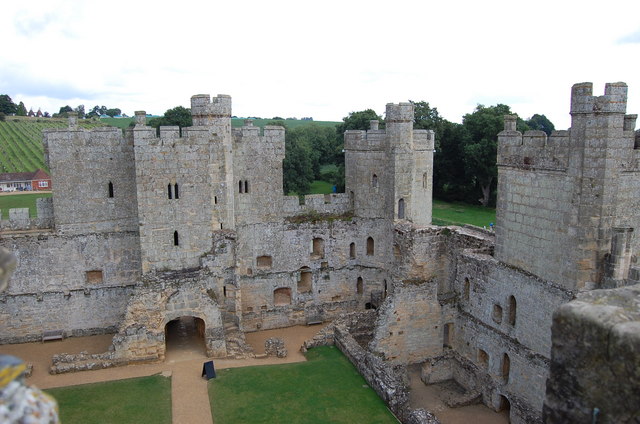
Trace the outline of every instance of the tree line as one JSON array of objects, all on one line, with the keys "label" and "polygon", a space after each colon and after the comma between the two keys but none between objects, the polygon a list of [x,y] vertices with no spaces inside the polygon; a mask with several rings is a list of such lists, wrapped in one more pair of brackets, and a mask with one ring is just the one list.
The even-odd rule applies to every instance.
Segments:
[{"label": "tree line", "polygon": [[[67,118],[69,112],[76,112],[79,118],[86,118],[99,117],[102,115],[107,115],[111,117],[117,116],[121,114],[121,109],[117,108],[108,108],[105,106],[96,105],[86,113],[84,105],[79,105],[75,108],[68,105],[60,107],[59,112],[50,115],[47,111],[39,113],[44,117]],[[6,94],[0,94],[0,116],[2,117],[14,115],[17,116],[29,116],[34,115],[33,108],[28,111],[22,100],[17,104],[13,102],[10,96]]]}]

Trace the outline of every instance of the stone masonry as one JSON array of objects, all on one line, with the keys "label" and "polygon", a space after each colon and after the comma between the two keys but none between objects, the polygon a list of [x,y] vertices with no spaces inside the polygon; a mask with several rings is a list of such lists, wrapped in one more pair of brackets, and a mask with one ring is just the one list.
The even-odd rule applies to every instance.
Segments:
[{"label": "stone masonry", "polygon": [[[620,373],[622,362],[596,349],[604,349],[604,339],[596,334],[625,314],[633,314],[634,283],[640,281],[636,253],[639,242],[635,236],[640,204],[639,153],[634,115],[626,115],[627,86],[622,83],[607,84],[604,96],[592,96],[591,84],[575,84],[571,96],[572,128],[551,134],[515,131],[515,117],[506,117],[498,148],[499,189],[496,234],[473,227],[431,227],[431,199],[434,132],[413,129],[413,106],[409,103],[387,104],[385,131],[372,121],[371,130],[345,132],[346,194],[306,196],[302,201],[282,194],[283,127],[266,127],[263,131],[247,122],[242,128],[231,129],[231,96],[195,95],[191,100],[193,127],[147,127],[145,112],[136,112],[135,128],[81,130],[72,116],[68,129],[46,130],[43,141],[53,180],[53,199],[38,203],[38,219],[31,219],[22,210],[13,210],[0,221],[0,246],[15,252],[17,266],[12,284],[0,296],[0,344],[40,340],[44,331],[60,330],[69,336],[115,333],[110,351],[97,355],[64,355],[54,358],[53,373],[165,359],[167,323],[183,316],[194,317],[210,357],[243,356],[243,332],[327,321],[367,309],[367,326],[349,326],[322,333],[313,343],[335,343],[348,353],[365,374],[378,375],[420,363],[425,384],[453,379],[466,390],[464,402],[479,401],[496,410],[508,409],[513,423],[539,423],[543,418],[579,422],[596,408],[609,417],[628,417],[631,406],[613,406],[592,393],[594,380],[613,388],[621,378],[627,394],[637,392],[638,382]],[[632,324],[625,327],[615,351],[625,362],[638,360],[627,348],[639,331]],[[583,316],[564,304],[577,297],[593,305],[604,304],[610,320],[594,312]],[[393,386],[377,388],[393,409],[406,403],[403,388],[396,397],[388,396],[388,387],[404,387],[402,374],[393,374]],[[605,371],[595,373],[571,361],[575,351],[615,372],[613,377]],[[596,348],[580,351],[580,338],[567,337],[568,344],[555,335],[560,327],[592,339]],[[400,414],[405,422],[418,422],[424,411]],[[589,289],[619,287],[600,298]],[[576,381],[585,391],[566,391],[567,381]],[[583,405],[571,419],[566,411],[571,403]]]}]

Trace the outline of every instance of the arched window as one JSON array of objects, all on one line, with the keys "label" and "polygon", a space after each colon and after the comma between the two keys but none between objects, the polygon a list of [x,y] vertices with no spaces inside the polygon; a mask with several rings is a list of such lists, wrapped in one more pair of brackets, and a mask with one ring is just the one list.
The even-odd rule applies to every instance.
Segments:
[{"label": "arched window", "polygon": [[168,184],[167,191],[168,195],[168,199],[172,199],[172,188],[171,184]]},{"label": "arched window", "polygon": [[367,239],[366,248],[366,254],[370,256],[374,255],[374,240],[372,237],[368,237]]},{"label": "arched window", "polygon": [[109,198],[113,198],[114,196],[114,189],[113,184],[110,180],[108,184],[108,196]]},{"label": "arched window", "polygon": [[516,311],[517,305],[516,300],[514,296],[510,296],[509,299],[509,314],[508,321],[511,326],[515,326],[516,320]]},{"label": "arched window", "polygon": [[356,287],[356,293],[359,295],[363,294],[363,281],[362,277],[358,277]]},{"label": "arched window", "polygon": [[174,231],[174,246],[179,246],[179,236],[177,231]]},{"label": "arched window", "polygon": [[239,193],[243,193],[243,183],[241,179],[239,182]]},{"label": "arched window", "polygon": [[464,287],[464,300],[467,301],[469,300],[470,296],[470,282],[468,278],[466,277],[465,276]]},{"label": "arched window", "polygon": [[351,242],[349,246],[349,255],[350,259],[355,259],[356,257],[356,248],[355,243]]},{"label": "arched window", "polygon": [[504,353],[503,357],[502,366],[502,376],[504,381],[507,382],[509,381],[510,365],[510,359],[507,353]]},{"label": "arched window", "polygon": [[398,204],[398,219],[404,219],[405,217],[405,203],[404,199],[399,199]]},{"label": "arched window", "polygon": [[378,186],[378,178],[376,174],[373,174],[372,177],[372,186],[373,188],[377,188]]},{"label": "arched window", "polygon": [[245,193],[249,193],[249,187],[248,180],[245,180],[244,183],[244,191]]},{"label": "arched window", "polygon": [[175,199],[179,199],[179,188],[177,183],[175,184],[174,185],[174,191]]}]

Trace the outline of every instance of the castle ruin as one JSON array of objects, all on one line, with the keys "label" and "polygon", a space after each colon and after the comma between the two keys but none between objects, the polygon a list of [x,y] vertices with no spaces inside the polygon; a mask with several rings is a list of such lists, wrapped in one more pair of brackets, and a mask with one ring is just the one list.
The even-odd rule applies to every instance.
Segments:
[{"label": "castle ruin", "polygon": [[[364,336],[366,350],[390,366],[422,365],[422,378],[426,385],[453,379],[496,411],[508,407],[514,423],[562,422],[575,394],[565,394],[550,369],[571,368],[572,351],[552,355],[553,311],[594,289],[626,290],[623,297],[639,299],[638,289],[626,287],[640,282],[640,268],[634,255],[640,242],[633,232],[640,215],[640,149],[634,115],[626,115],[627,86],[623,83],[607,84],[604,96],[593,96],[591,84],[575,84],[571,96],[572,129],[552,133],[515,131],[515,117],[505,117],[505,130],[499,134],[497,226],[495,234],[478,228],[430,226],[434,132],[413,129],[413,104],[387,104],[384,131],[373,120],[371,130],[345,132],[346,189],[344,194],[283,196],[284,128],[276,126],[231,128],[231,97],[200,95],[191,97],[192,128],[160,127],[159,134],[145,123],[145,112],[136,112],[136,126],[123,133],[117,128],[80,129],[72,118],[68,128],[44,131],[45,156],[54,180],[54,198],[38,201],[38,219],[30,219],[24,210],[14,210],[0,224],[0,245],[14,252],[19,262],[11,285],[0,297],[0,343],[17,343],[40,340],[44,331],[62,330],[71,336],[115,333],[111,350],[90,360],[114,365],[164,359],[166,324],[180,317],[195,317],[211,358],[243,355],[242,333],[333,320],[348,313],[370,309],[371,331]],[[638,321],[632,306],[627,320]]]}]

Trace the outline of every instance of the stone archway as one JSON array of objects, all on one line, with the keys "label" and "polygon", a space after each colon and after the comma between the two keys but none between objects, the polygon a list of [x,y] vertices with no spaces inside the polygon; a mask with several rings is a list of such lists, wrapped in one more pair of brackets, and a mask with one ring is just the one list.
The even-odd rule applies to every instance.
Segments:
[{"label": "stone archway", "polygon": [[165,359],[169,361],[174,360],[190,358],[196,356],[202,356],[206,355],[206,346],[205,339],[206,325],[204,320],[200,318],[192,316],[182,316],[165,323]]}]

